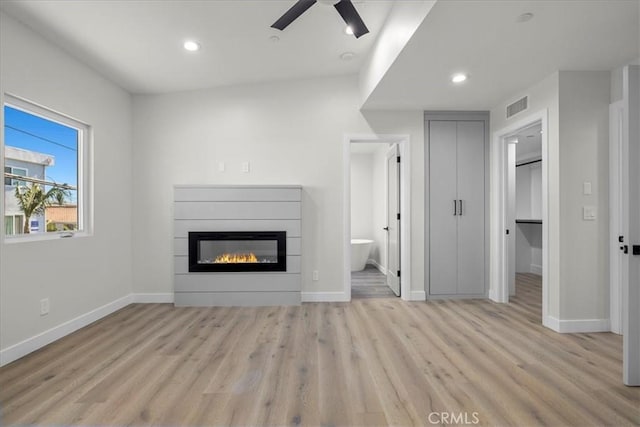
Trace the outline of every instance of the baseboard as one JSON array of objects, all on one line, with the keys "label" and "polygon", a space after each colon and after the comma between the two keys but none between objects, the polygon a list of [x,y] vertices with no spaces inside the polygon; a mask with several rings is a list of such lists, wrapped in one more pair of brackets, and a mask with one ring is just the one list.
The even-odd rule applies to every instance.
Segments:
[{"label": "baseboard", "polygon": [[301,302],[348,302],[351,300],[350,295],[348,295],[344,292],[302,292],[301,297]]},{"label": "baseboard", "polygon": [[132,294],[133,298],[133,303],[174,303],[174,293],[136,293]]},{"label": "baseboard", "polygon": [[542,276],[543,272],[542,267],[541,265],[531,264],[530,267],[530,273]]},{"label": "baseboard", "polygon": [[567,320],[562,320],[551,316],[547,316],[547,320],[543,322],[543,325],[559,333],[585,333],[606,332],[610,332],[611,328],[609,319],[589,319]]},{"label": "baseboard", "polygon": [[419,290],[415,291],[411,291],[410,294],[410,301],[425,301],[426,299],[426,292],[423,290]]},{"label": "baseboard", "polygon": [[88,325],[104,317],[125,307],[133,302],[133,295],[130,294],[63,323],[59,325],[0,351],[0,366],[3,366],[16,360]]},{"label": "baseboard", "polygon": [[499,298],[498,297],[497,291],[495,288],[491,288],[489,289],[489,293],[488,295],[490,300],[499,303],[501,302]]},{"label": "baseboard", "polygon": [[368,259],[367,262],[367,264],[373,265],[377,269],[384,275],[388,274],[387,273],[387,269],[383,266],[379,264],[376,260],[372,259]]}]

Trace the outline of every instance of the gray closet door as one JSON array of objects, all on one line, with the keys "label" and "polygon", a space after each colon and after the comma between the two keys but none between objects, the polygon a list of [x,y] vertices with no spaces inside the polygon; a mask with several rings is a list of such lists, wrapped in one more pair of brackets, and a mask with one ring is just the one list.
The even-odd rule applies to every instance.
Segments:
[{"label": "gray closet door", "polygon": [[457,192],[462,208],[457,217],[458,225],[457,251],[458,255],[458,283],[457,294],[464,295],[475,295],[484,294],[485,266],[484,254],[485,238],[485,207],[484,168],[484,121],[458,121],[457,126]]},{"label": "gray closet door", "polygon": [[429,121],[429,165],[430,187],[429,191],[430,207],[429,223],[430,243],[430,281],[430,295],[445,295],[457,293],[457,274],[458,270],[457,261],[457,218],[454,204],[457,197],[456,185],[457,177],[456,143],[457,125],[456,121]]}]

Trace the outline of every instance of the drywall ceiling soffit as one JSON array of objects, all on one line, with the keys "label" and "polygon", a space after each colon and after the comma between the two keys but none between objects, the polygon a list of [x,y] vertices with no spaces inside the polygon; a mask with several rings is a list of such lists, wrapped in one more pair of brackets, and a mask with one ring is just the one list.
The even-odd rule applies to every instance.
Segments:
[{"label": "drywall ceiling soffit", "polygon": [[[371,33],[357,39],[344,33],[345,24],[333,7],[317,4],[283,31],[269,28],[296,0],[232,0],[128,0],[116,1],[86,0],[80,1],[2,0],[0,9],[21,21],[132,93],[162,93],[259,82],[353,74],[357,74],[392,6],[393,0],[353,1]],[[182,44],[185,39],[195,39],[203,46],[197,54],[184,51]],[[351,51],[357,55],[350,61],[340,60],[340,54]],[[280,37],[278,43],[271,40],[272,36]]]},{"label": "drywall ceiling soffit", "polygon": [[[406,46],[363,104],[363,109],[449,110],[487,110],[538,82],[558,70],[610,70],[639,57],[639,2],[623,0],[516,1],[456,0],[441,0],[436,3]],[[468,81],[456,87],[449,79],[456,71],[469,73]],[[527,12],[535,14],[531,21],[519,23],[516,18]]]}]

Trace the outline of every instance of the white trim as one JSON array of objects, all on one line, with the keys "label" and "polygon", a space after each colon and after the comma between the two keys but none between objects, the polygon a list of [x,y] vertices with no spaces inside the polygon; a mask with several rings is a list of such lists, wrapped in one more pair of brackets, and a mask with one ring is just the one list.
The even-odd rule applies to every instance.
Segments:
[{"label": "white trim", "polygon": [[388,274],[387,273],[387,271],[386,267],[385,267],[380,264],[374,259],[369,258],[367,261],[367,264],[372,265],[381,273],[384,275]]},{"label": "white trim", "polygon": [[530,264],[530,273],[534,274],[539,275],[541,276],[543,272],[542,265]]},{"label": "white trim", "polygon": [[351,273],[350,269],[351,261],[350,249],[351,233],[351,203],[350,160],[351,154],[350,147],[351,143],[398,143],[401,159],[400,195],[401,231],[401,263],[400,268],[403,273],[401,279],[401,298],[408,301],[412,300],[411,293],[411,193],[411,171],[410,138],[407,134],[379,134],[353,135],[345,134],[343,140],[343,249],[344,253],[343,282],[344,294],[349,297],[345,300],[350,302],[351,288]]},{"label": "white trim", "polygon": [[132,303],[174,303],[174,293],[133,293],[132,296]]},{"label": "white trim", "polygon": [[[610,221],[609,225],[610,243],[610,255],[609,259],[610,271],[610,308],[611,332],[622,335],[622,290],[624,281],[628,279],[628,257],[624,257],[619,248],[621,244],[629,245],[628,198],[622,196],[628,193],[628,142],[623,137],[624,102],[621,100],[610,105],[609,112],[609,127],[610,131],[609,144],[609,195]],[[625,236],[627,241],[623,243],[618,242],[618,236]]]},{"label": "white trim", "polygon": [[551,316],[548,316],[548,324],[544,325],[560,333],[585,333],[610,332],[610,323],[609,319],[588,319],[566,320],[561,320]]},{"label": "white trim", "polygon": [[422,290],[412,290],[411,293],[410,300],[413,301],[426,301],[426,291]]},{"label": "white trim", "polygon": [[348,302],[351,300],[350,293],[348,294],[344,292],[301,292],[301,302]]},{"label": "white trim", "polygon": [[[549,271],[550,267],[549,258],[549,208],[548,204],[549,190],[549,181],[548,110],[544,109],[527,116],[493,133],[491,149],[492,164],[491,177],[491,193],[496,195],[491,202],[491,226],[490,283],[489,297],[494,301],[504,303],[509,302],[509,264],[508,241],[505,232],[506,228],[514,231],[514,224],[510,225],[515,219],[509,218],[506,206],[508,199],[507,176],[507,149],[506,136],[537,122],[541,123],[542,133],[541,137],[542,149],[542,246],[543,257],[542,262],[542,317],[544,325],[553,329],[553,321],[549,320],[548,312],[549,308]],[[515,234],[511,233],[512,239]]]},{"label": "white trim", "polygon": [[95,309],[34,336],[0,351],[0,366],[3,366],[68,335],[96,321],[125,307],[133,302],[133,295],[130,294]]},{"label": "white trim", "polygon": [[[73,235],[91,236],[93,232],[93,207],[94,195],[93,168],[94,163],[93,154],[93,127],[83,121],[44,106],[40,104],[12,94],[4,93],[2,100],[2,107],[8,106],[26,113],[76,130],[78,139],[76,156],[77,164],[76,204],[77,208],[77,231]],[[55,236],[49,237],[46,231],[42,233],[26,234],[10,236],[14,243],[30,241],[52,240],[61,236]],[[3,230],[1,235],[6,242],[6,237]],[[4,165],[4,153],[2,159]]]}]

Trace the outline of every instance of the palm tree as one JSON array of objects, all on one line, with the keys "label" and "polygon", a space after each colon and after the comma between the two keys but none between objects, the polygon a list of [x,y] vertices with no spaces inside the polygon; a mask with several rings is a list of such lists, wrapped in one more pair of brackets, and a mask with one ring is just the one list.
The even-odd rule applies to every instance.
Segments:
[{"label": "palm tree", "polygon": [[18,185],[15,189],[15,195],[19,207],[23,212],[25,217],[23,234],[30,234],[30,218],[34,215],[39,215],[43,214],[48,206],[52,205],[54,201],[61,205],[63,204],[68,194],[68,190],[64,190],[64,186],[54,186],[46,192],[41,185],[37,183],[30,183],[32,184]]}]

